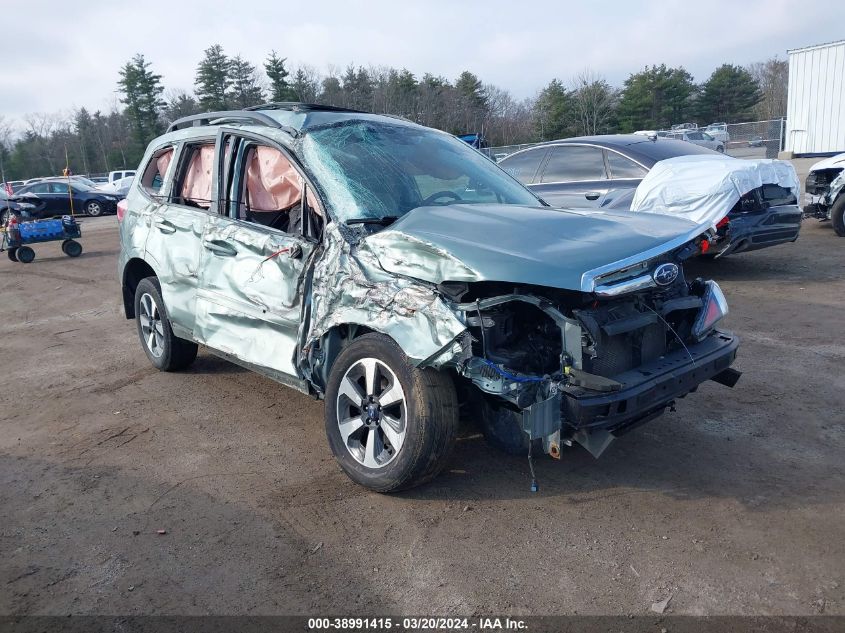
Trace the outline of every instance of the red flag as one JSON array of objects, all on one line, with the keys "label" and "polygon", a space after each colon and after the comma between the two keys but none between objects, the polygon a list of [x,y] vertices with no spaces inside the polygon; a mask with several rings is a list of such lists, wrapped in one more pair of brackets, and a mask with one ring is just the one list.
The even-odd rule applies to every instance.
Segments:
[{"label": "red flag", "polygon": [[12,196],[14,194],[14,190],[9,182],[5,182],[7,183],[4,183],[4,187],[5,191],[8,196]]}]

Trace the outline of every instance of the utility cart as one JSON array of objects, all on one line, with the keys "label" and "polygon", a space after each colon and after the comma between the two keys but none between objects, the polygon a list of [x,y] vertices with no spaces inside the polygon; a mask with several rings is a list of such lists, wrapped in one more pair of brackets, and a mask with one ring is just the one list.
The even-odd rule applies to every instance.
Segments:
[{"label": "utility cart", "polygon": [[62,251],[69,257],[78,257],[82,252],[82,246],[75,238],[81,238],[81,227],[74,217],[67,215],[60,218],[20,222],[16,215],[10,214],[7,224],[3,228],[2,241],[0,245],[0,251],[6,250],[10,260],[23,263],[31,263],[35,258],[35,252],[30,245],[54,241],[62,241]]}]

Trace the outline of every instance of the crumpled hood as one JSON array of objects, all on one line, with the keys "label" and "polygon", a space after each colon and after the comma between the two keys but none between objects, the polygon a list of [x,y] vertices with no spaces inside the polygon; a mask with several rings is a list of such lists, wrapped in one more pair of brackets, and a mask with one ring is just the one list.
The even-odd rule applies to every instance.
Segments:
[{"label": "crumpled hood", "polygon": [[823,160],[812,165],[809,171],[811,172],[823,169],[838,168],[845,168],[845,153],[842,153]]},{"label": "crumpled hood", "polygon": [[565,210],[542,207],[490,204],[455,205],[422,207],[413,210],[385,230],[365,238],[361,244],[374,253],[385,270],[435,283],[446,281],[498,281],[581,290],[585,272],[613,270],[612,264],[634,257],[641,261],[679,246],[700,232],[695,224],[679,218],[603,210]]}]

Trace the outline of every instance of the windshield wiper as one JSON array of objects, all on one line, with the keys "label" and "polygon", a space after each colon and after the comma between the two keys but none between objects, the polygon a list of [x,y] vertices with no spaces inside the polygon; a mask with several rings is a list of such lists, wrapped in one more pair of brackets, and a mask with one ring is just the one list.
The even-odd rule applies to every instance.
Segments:
[{"label": "windshield wiper", "polygon": [[399,216],[383,216],[385,217],[373,218],[353,218],[345,221],[346,225],[365,224],[375,224],[384,226],[388,226],[398,220]]}]

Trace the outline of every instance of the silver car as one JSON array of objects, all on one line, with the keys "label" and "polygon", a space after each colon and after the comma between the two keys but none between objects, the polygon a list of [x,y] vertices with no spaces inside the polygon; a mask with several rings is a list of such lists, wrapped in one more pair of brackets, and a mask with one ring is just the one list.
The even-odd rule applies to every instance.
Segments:
[{"label": "silver car", "polygon": [[443,468],[456,437],[460,408],[477,421],[491,443],[513,453],[560,456],[562,445],[578,442],[597,456],[614,437],[654,417],[709,378],[732,387],[740,374],[729,368],[737,351],[738,338],[717,328],[728,307],[716,282],[684,279],[682,261],[703,249],[701,229],[685,220],[619,212],[554,210],[475,149],[450,135],[396,118],[301,104],[279,104],[253,110],[211,113],[179,120],[150,144],[119,213],[121,248],[119,268],[126,317],[135,320],[142,348],[153,365],[166,372],[187,368],[196,358],[198,346],[283,384],[325,400],[325,428],[331,450],[344,471],[357,483],[386,493],[431,480]]},{"label": "silver car", "polygon": [[709,134],[700,130],[675,130],[668,134],[666,138],[682,140],[723,153],[725,152],[725,142],[718,140]]}]

